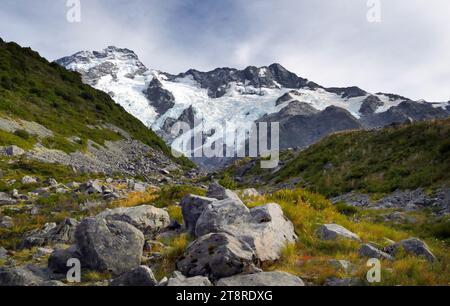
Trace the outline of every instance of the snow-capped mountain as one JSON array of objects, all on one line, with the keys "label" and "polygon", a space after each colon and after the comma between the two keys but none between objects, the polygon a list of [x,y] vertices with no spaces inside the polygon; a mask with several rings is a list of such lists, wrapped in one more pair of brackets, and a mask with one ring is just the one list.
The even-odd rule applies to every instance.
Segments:
[{"label": "snow-capped mountain", "polygon": [[332,132],[349,129],[385,126],[394,123],[448,117],[450,113],[450,102],[429,103],[425,101],[414,101],[397,95],[381,93],[371,94],[357,87],[337,88],[326,88],[290,72],[277,63],[266,67],[248,67],[243,70],[220,68],[207,72],[191,70],[176,76],[146,67],[132,50],[109,47],[99,52],[83,51],[56,61],[63,66],[81,73],[85,82],[96,88],[106,92],[129,112],[149,127],[159,133],[170,143],[188,135],[171,135],[169,131],[176,121],[188,122],[195,130],[194,119],[203,118],[204,130],[214,131],[203,139],[203,144],[209,146],[222,135],[225,123],[228,131],[248,129],[257,121],[280,122],[282,132],[280,141],[283,148],[309,145]]}]

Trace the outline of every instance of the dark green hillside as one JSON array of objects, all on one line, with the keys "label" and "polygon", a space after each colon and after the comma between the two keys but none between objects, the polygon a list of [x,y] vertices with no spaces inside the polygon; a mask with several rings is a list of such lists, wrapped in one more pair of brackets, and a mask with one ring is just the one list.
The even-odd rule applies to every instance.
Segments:
[{"label": "dark green hillside", "polygon": [[[107,94],[82,83],[81,76],[77,73],[68,71],[54,63],[50,63],[36,52],[28,48],[23,48],[14,43],[6,43],[0,40],[0,113],[14,118],[18,118],[39,123],[58,134],[54,139],[47,139],[44,145],[61,147],[69,151],[74,150],[62,138],[70,136],[77,136],[82,139],[80,145],[88,138],[100,143],[106,140],[114,140],[121,137],[106,129],[91,128],[104,123],[111,123],[121,128],[134,137],[154,148],[158,148],[170,156],[170,150],[164,142],[153,132],[148,129],[138,120],[128,113],[119,105],[114,102]],[[177,161],[183,165],[193,166],[190,161],[183,159]]]},{"label": "dark green hillside", "polygon": [[[286,163],[282,169],[274,174],[253,170],[248,172],[250,176],[258,173],[273,183],[281,183],[297,179],[300,186],[319,192],[327,196],[333,196],[355,190],[370,193],[387,193],[399,189],[409,189],[421,187],[434,187],[450,182],[450,119],[446,120],[414,123],[414,124],[371,131],[355,131],[339,133],[330,136],[320,142],[301,152],[297,156]],[[235,166],[226,171],[234,177],[240,167]],[[260,166],[256,163],[255,168]]]}]

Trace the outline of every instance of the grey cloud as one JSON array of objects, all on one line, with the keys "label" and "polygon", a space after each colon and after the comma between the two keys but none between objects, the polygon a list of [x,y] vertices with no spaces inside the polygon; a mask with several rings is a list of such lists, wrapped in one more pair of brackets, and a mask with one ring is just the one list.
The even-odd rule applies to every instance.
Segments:
[{"label": "grey cloud", "polygon": [[184,71],[190,68],[206,70],[221,66],[230,66],[242,68],[248,65],[260,66],[278,62],[300,75],[327,86],[357,85],[372,92],[385,91],[397,93],[417,99],[422,98],[433,101],[450,100],[450,45],[450,3],[446,0],[382,0],[382,23],[368,23],[366,17],[367,9],[366,0],[243,0],[169,0],[165,1],[153,0],[82,0],[82,23],[70,25],[65,18],[65,0],[2,0],[0,12],[0,36],[34,48],[51,60],[85,49],[101,49],[109,45],[115,45],[135,50],[147,66],[173,73]]}]

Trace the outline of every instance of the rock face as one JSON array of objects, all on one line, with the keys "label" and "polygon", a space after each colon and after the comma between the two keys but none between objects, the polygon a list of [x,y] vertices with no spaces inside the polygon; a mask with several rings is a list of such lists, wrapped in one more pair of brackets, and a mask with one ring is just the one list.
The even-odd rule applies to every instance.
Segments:
[{"label": "rock face", "polygon": [[304,103],[298,102],[290,103],[287,110],[282,110],[281,112],[267,115],[256,122],[268,122],[266,123],[278,122],[280,129],[280,148],[284,149],[296,147],[306,147],[335,132],[347,130],[361,129],[363,126],[350,112],[342,108],[334,106],[327,107],[324,111],[319,111]]},{"label": "rock face", "polygon": [[298,286],[304,286],[304,282],[299,278],[295,276],[285,272],[261,272],[261,273],[242,275],[237,275],[226,278],[221,279],[215,284],[218,286],[249,287],[258,286],[291,286],[289,287]]},{"label": "rock face", "polygon": [[382,260],[386,259],[387,260],[393,260],[394,258],[390,255],[376,248],[369,244],[363,244],[360,249],[359,252],[359,257],[376,258]]},{"label": "rock face", "polygon": [[256,261],[256,256],[252,249],[246,244],[240,241],[231,235],[223,233],[216,233],[203,236],[191,244],[187,249],[184,256],[179,259],[177,263],[177,269],[183,273],[186,277],[203,276],[207,276],[211,278],[217,279],[255,270],[254,264]]},{"label": "rock face", "polygon": [[77,228],[76,235],[76,241],[81,254],[81,261],[84,266],[97,271],[109,271],[116,275],[127,272],[140,265],[144,242],[144,235],[137,229],[133,226],[125,222],[95,218],[89,218],[82,221]]},{"label": "rock face", "polygon": [[155,286],[158,282],[155,277],[152,271],[149,267],[145,266],[140,266],[136,268],[111,281],[110,286]]},{"label": "rock face", "polygon": [[75,241],[75,232],[79,222],[74,219],[70,219],[68,218],[63,221],[57,225],[53,223],[47,223],[43,229],[33,231],[28,233],[24,239],[21,245],[22,248],[30,248],[36,246],[44,246],[44,245],[60,243],[65,244],[73,244]]},{"label": "rock face", "polygon": [[208,286],[212,286],[212,284],[208,278],[207,277],[199,276],[192,277],[188,278],[184,276],[181,272],[177,271],[175,271],[172,276],[168,281],[167,286],[172,287],[189,287]]},{"label": "rock face", "polygon": [[403,249],[406,253],[420,257],[423,257],[429,261],[432,262],[436,260],[436,258],[429,248],[424,242],[419,239],[415,238],[410,238],[405,240],[404,240],[394,244],[384,249],[385,252],[393,256],[397,256],[396,255],[400,249]]},{"label": "rock face", "polygon": [[182,199],[180,204],[182,208],[182,212],[185,226],[187,231],[193,236],[195,236],[195,230],[198,219],[208,205],[212,204],[213,202],[217,201],[216,199],[203,197],[194,195],[189,195]]},{"label": "rock face", "polygon": [[162,209],[157,208],[153,206],[147,205],[143,205],[135,207],[127,208],[118,208],[111,210],[107,210],[97,215],[97,218],[111,220],[122,221],[128,223],[132,225],[141,231],[146,234],[155,234],[170,225],[170,218],[168,212]]},{"label": "rock face", "polygon": [[357,241],[361,241],[361,240],[358,235],[355,234],[343,227],[339,225],[335,224],[325,224],[320,227],[318,231],[318,236],[323,240],[349,239]]},{"label": "rock face", "polygon": [[154,106],[156,110],[159,114],[164,114],[175,105],[175,99],[172,93],[163,88],[163,86],[160,81],[156,77],[150,83],[148,87],[144,93],[149,100],[152,106]]}]

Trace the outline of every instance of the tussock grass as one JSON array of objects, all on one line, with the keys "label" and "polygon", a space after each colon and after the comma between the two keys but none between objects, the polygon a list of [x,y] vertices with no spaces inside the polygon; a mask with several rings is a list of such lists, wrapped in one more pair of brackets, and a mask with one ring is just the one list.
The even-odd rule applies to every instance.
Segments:
[{"label": "tussock grass", "polygon": [[[288,245],[283,251],[281,260],[273,265],[265,268],[269,270],[281,270],[296,274],[312,284],[321,285],[330,277],[360,277],[364,279],[368,269],[366,265],[367,259],[359,258],[358,254],[360,246],[358,242],[346,240],[328,241],[321,241],[315,233],[321,224],[335,223],[341,225],[360,236],[364,243],[372,242],[382,246],[387,246],[387,239],[398,241],[414,236],[421,236],[412,229],[407,230],[394,228],[382,222],[374,222],[370,219],[377,213],[372,211],[369,219],[366,215],[357,213],[349,216],[344,215],[322,196],[302,189],[284,190],[249,201],[245,199],[248,206],[253,207],[275,202],[281,206],[287,218],[292,221],[299,239],[297,244]],[[433,237],[427,237],[425,240],[439,260],[433,264],[419,258],[400,255],[395,262],[383,261],[382,265],[384,278],[381,285],[448,285],[450,280],[450,247],[446,242]],[[356,267],[354,272],[338,271],[327,262],[332,259],[341,259],[350,261]],[[414,229],[420,232],[420,227]]]}]

